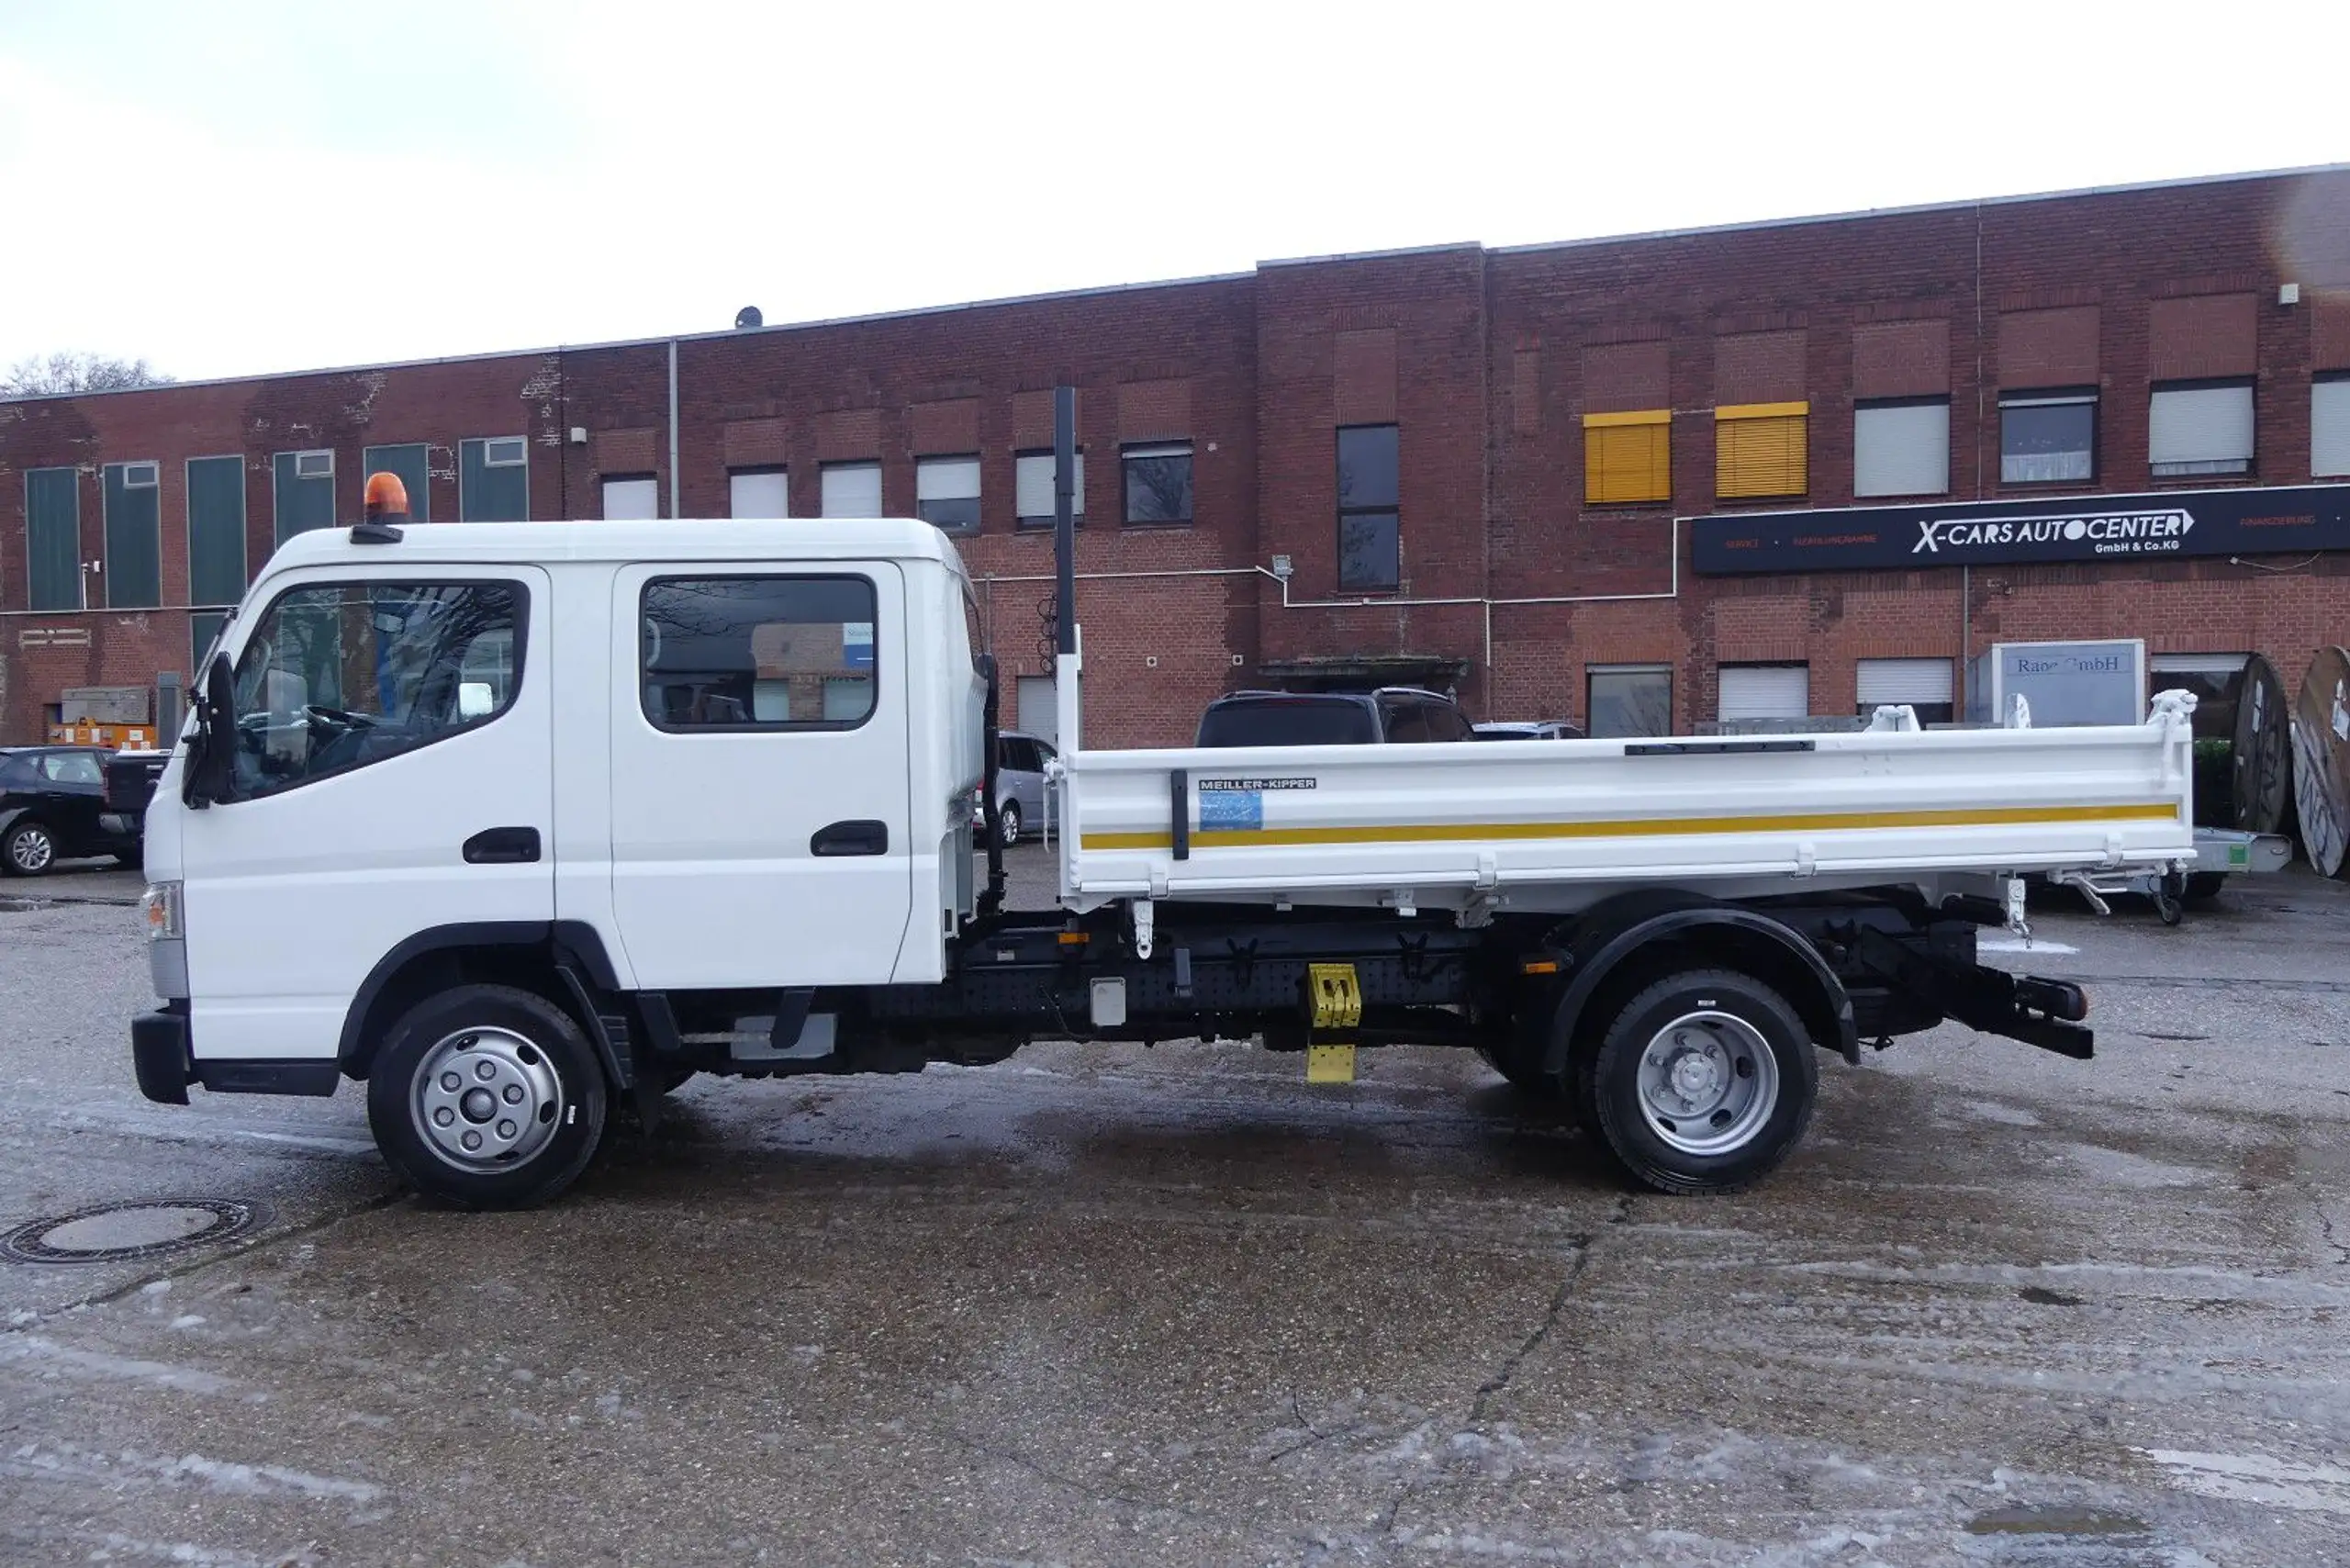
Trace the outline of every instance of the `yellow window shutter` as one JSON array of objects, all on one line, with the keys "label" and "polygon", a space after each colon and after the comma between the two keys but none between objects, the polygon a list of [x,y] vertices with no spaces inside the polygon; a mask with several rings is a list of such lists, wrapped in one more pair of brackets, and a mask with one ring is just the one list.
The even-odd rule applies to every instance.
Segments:
[{"label": "yellow window shutter", "polygon": [[1668,409],[1585,415],[1585,504],[1601,505],[1669,500],[1671,493],[1670,448],[1671,412]]},{"label": "yellow window shutter", "polygon": [[1803,496],[1807,490],[1807,401],[1720,407],[1717,410],[1717,496],[1721,498]]}]

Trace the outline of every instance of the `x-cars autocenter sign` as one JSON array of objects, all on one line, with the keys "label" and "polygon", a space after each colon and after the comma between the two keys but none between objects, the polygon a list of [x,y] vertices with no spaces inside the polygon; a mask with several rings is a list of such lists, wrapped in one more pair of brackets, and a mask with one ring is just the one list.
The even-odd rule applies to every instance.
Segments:
[{"label": "x-cars autocenter sign", "polygon": [[1997,502],[1954,503],[1727,514],[1690,520],[1696,571],[1721,574],[2288,553],[2350,549],[2350,486],[2313,486]]}]

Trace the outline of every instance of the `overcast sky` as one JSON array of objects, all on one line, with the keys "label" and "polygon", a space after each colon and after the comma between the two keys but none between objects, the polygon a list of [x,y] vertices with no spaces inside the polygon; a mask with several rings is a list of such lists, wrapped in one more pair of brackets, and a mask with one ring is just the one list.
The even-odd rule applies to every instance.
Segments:
[{"label": "overcast sky", "polygon": [[1248,268],[1260,259],[1464,241],[1505,244],[2350,160],[2350,3],[1809,5],[1539,4],[946,5],[626,3],[0,0],[0,364],[57,348],[141,356],[184,379],[718,329],[752,303],[773,323]]}]

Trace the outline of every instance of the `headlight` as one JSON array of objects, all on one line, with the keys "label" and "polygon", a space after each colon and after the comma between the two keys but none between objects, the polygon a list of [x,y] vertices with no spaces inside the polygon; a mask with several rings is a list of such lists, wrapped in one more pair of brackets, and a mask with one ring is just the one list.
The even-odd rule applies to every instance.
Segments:
[{"label": "headlight", "polygon": [[147,933],[151,940],[175,940],[184,936],[182,901],[182,884],[176,880],[150,884],[141,899],[141,908],[144,914]]}]

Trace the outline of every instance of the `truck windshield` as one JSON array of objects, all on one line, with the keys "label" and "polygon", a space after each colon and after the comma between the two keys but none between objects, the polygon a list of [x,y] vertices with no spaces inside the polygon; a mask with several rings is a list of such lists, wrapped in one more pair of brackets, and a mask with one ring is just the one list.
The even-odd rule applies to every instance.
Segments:
[{"label": "truck windshield", "polygon": [[1204,714],[1195,744],[1203,747],[1222,747],[1375,744],[1380,739],[1373,714],[1368,704],[1342,700],[1301,696],[1258,699],[1216,704]]}]

